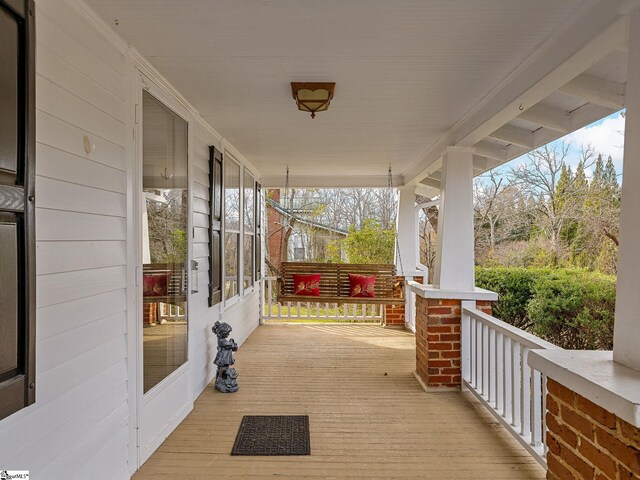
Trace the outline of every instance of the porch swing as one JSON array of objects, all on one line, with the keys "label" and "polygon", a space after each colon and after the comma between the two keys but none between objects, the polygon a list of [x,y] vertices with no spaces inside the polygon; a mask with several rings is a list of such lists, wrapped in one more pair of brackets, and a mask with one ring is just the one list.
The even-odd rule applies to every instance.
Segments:
[{"label": "porch swing", "polygon": [[[345,304],[395,305],[404,304],[405,300],[402,296],[402,289],[397,290],[402,282],[397,280],[395,264],[352,264],[301,262],[282,262],[278,279],[278,294],[277,299],[278,303],[297,302],[313,302],[328,303],[340,305]],[[351,296],[350,274],[369,277],[375,275],[374,297]],[[294,275],[316,275],[320,274],[319,287],[319,294],[311,296],[297,294],[298,288],[294,281]],[[398,242],[398,234],[396,229],[395,237],[396,253],[400,267],[400,276],[404,273]],[[286,209],[289,186],[289,169],[287,166],[285,181],[285,195],[283,205]],[[388,176],[389,199],[393,196],[392,170],[389,166]],[[284,219],[283,229],[287,227],[288,219]],[[283,247],[284,235],[281,235],[281,251]],[[393,295],[399,291],[400,295]]]}]

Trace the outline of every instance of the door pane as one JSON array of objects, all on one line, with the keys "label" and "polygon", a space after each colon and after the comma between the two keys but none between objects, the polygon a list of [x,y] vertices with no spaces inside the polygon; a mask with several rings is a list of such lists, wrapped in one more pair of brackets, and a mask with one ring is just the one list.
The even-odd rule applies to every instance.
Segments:
[{"label": "door pane", "polygon": [[186,362],[188,341],[187,268],[188,223],[187,138],[188,126],[186,122],[147,92],[143,92],[143,193],[142,210],[143,305],[143,358],[144,388],[145,393]]},{"label": "door pane", "polygon": [[15,173],[17,167],[18,145],[18,84],[19,80],[18,69],[19,47],[18,26],[15,20],[0,7],[0,43],[4,48],[0,49],[0,174],[3,171]]}]

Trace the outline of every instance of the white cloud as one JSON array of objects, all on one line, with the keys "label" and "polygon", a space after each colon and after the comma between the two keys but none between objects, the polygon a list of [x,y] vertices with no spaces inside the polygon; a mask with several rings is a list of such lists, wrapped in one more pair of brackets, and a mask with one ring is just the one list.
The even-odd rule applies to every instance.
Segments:
[{"label": "white cloud", "polygon": [[571,144],[576,156],[581,146],[590,144],[597,152],[602,154],[605,158],[611,156],[618,171],[622,171],[623,148],[624,140],[625,118],[619,114],[607,118],[598,124],[584,127],[566,136],[564,140]]}]

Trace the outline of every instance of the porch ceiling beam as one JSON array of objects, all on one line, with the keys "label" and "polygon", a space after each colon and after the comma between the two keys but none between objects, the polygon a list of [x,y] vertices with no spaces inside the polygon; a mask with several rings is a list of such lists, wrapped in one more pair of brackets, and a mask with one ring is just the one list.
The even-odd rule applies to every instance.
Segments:
[{"label": "porch ceiling beam", "polygon": [[[354,175],[347,176],[343,175],[322,176],[314,175],[298,175],[289,177],[289,186],[299,188],[341,188],[364,187],[376,188],[388,186],[388,179],[387,175],[362,175],[358,176]],[[264,188],[284,188],[286,179],[284,175],[266,175],[261,178],[261,183]],[[402,186],[404,183],[402,176],[394,175],[393,182],[395,186]]]},{"label": "porch ceiling beam", "polygon": [[532,149],[530,147],[521,147],[516,145],[512,145],[503,147],[503,146],[485,141],[480,141],[474,147],[475,151],[479,156],[497,160],[500,164],[527,152]]},{"label": "porch ceiling beam", "polygon": [[432,165],[439,160],[442,152],[449,146],[471,147],[554,92],[626,42],[628,19],[624,15],[640,4],[637,0],[598,0],[589,4],[588,10],[574,16],[574,20],[552,36],[532,55],[468,112],[445,134],[424,152],[404,174],[407,184],[414,184],[435,170]]},{"label": "porch ceiling beam", "polygon": [[585,74],[582,74],[561,87],[560,91],[567,94],[585,99],[592,103],[617,110],[624,108],[624,99],[625,85],[605,79]]},{"label": "porch ceiling beam", "polygon": [[547,128],[552,129],[562,134],[566,134],[570,132],[571,127],[570,118],[567,112],[560,109],[545,106],[539,104],[533,106],[519,115],[521,119],[532,122]]},{"label": "porch ceiling beam", "polygon": [[440,180],[438,180],[428,177],[426,177],[420,181],[420,183],[429,187],[434,188],[439,190],[441,188],[441,184]]},{"label": "porch ceiling beam", "polygon": [[533,132],[524,128],[514,126],[506,123],[505,125],[493,132],[488,137],[530,149],[533,148],[534,139]]}]

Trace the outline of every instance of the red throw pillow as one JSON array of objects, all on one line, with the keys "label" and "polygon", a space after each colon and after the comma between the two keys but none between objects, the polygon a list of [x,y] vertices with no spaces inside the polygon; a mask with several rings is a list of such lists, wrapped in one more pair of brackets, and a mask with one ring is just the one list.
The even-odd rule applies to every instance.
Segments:
[{"label": "red throw pillow", "polygon": [[350,297],[363,297],[374,298],[375,296],[374,288],[376,276],[374,275],[369,276],[363,275],[353,274],[349,274],[350,288]]},{"label": "red throw pillow", "polygon": [[294,290],[294,295],[316,296],[320,296],[320,284],[321,274],[293,274]]},{"label": "red throw pillow", "polygon": [[169,274],[163,273],[144,273],[143,276],[143,296],[147,297],[160,296],[167,296],[168,292],[167,286],[168,284],[167,278]]}]

